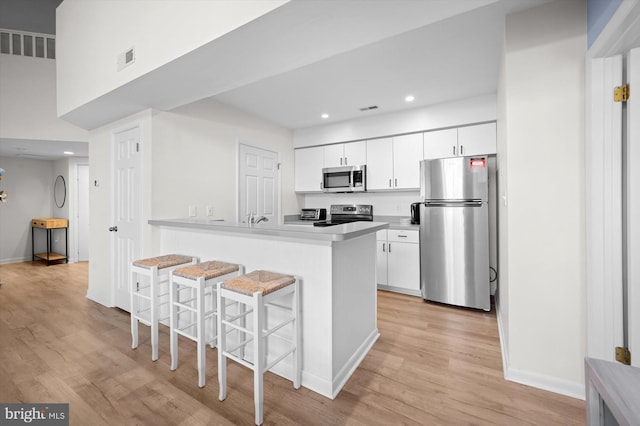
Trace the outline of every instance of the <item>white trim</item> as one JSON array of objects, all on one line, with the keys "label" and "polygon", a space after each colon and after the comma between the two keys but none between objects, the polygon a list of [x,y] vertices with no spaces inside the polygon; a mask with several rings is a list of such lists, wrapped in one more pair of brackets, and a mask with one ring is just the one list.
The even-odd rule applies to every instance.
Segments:
[{"label": "white trim", "polygon": [[538,388],[567,396],[584,400],[585,398],[585,384],[559,379],[553,376],[548,376],[512,368],[509,364],[508,349],[506,345],[505,332],[502,322],[502,318],[499,298],[496,298],[496,312],[502,359],[504,379],[510,381],[521,384]]},{"label": "white trim", "polygon": [[578,399],[585,400],[585,384],[581,382],[575,382],[559,379],[555,377],[519,370],[507,366],[507,371],[505,375],[505,379],[514,382],[538,388]]},{"label": "white trim", "polygon": [[[137,129],[138,133],[139,154],[136,166],[138,170],[136,194],[139,195],[135,198],[138,205],[137,210],[140,215],[136,224],[137,231],[136,234],[135,251],[134,258],[140,258],[141,256],[143,241],[143,225],[147,223],[143,218],[143,203],[144,187],[143,183],[144,175],[143,158],[142,156],[144,151],[143,122],[140,120],[136,120],[110,130],[110,181],[111,179],[110,189],[111,211],[109,212],[111,224],[115,223],[115,175],[114,170],[115,148],[115,139],[118,134]],[[111,238],[110,247],[110,257],[111,261],[110,276],[110,300],[109,304],[103,303],[107,306],[116,306],[115,299],[115,264],[116,260],[115,255],[115,244]],[[91,299],[96,301],[99,299]]]},{"label": "white trim", "polygon": [[364,359],[380,336],[378,329],[376,327],[372,332],[364,341],[335,376],[333,380],[333,393],[330,399],[335,399],[346,383]]},{"label": "white trim", "polygon": [[640,0],[624,0],[618,8],[589,50],[589,54],[591,58],[611,56],[624,53],[639,43],[636,35],[640,34]]},{"label": "white trim", "polygon": [[585,145],[586,233],[586,273],[587,291],[586,295],[587,335],[587,356],[614,361],[614,347],[623,345],[622,310],[622,108],[620,103],[614,103],[612,97],[613,87],[622,84],[622,57],[618,55],[611,58],[586,59],[586,74]]},{"label": "white trim", "polygon": [[92,301],[100,304],[106,307],[114,307],[114,305],[108,300],[102,298],[91,291],[91,288],[89,288],[86,294],[86,298]]}]

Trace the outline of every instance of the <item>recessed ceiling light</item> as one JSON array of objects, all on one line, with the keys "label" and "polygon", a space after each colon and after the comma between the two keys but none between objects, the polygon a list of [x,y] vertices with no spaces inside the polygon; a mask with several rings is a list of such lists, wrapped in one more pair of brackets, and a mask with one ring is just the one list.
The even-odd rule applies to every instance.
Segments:
[{"label": "recessed ceiling light", "polygon": [[69,155],[74,155],[74,152],[68,151],[64,151],[64,154]]},{"label": "recessed ceiling light", "polygon": [[321,118],[325,119],[329,118],[329,115],[327,113],[323,113],[321,116]]},{"label": "recessed ceiling light", "polygon": [[415,100],[415,97],[413,95],[409,95],[405,97],[405,101],[407,102],[411,102]]}]

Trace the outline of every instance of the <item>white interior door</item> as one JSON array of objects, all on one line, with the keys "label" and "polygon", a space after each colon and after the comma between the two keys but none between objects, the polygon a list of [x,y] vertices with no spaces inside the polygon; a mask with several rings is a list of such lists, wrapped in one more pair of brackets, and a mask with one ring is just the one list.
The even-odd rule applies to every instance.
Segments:
[{"label": "white interior door", "polygon": [[238,220],[242,222],[247,220],[247,216],[252,213],[256,216],[265,216],[270,222],[279,223],[280,188],[278,165],[278,153],[243,144],[239,144],[239,197]]},{"label": "white interior door", "polygon": [[628,332],[628,346],[631,353],[631,365],[640,367],[640,265],[638,261],[640,257],[640,125],[640,99],[638,89],[640,85],[640,48],[630,50],[628,55],[627,66],[627,79],[632,89],[627,105],[626,184],[626,191],[627,257],[627,310]]},{"label": "white interior door", "polygon": [[78,241],[77,245],[78,249],[77,257],[78,261],[89,261],[89,190],[90,186],[89,171],[89,166],[86,164],[79,164],[77,168],[78,208],[77,217]]},{"label": "white interior door", "polygon": [[587,140],[585,149],[586,213],[587,232],[586,237],[587,319],[587,356],[611,361],[615,361],[615,347],[624,345],[623,325],[622,228],[622,104],[613,101],[613,88],[622,84],[622,55],[612,57],[591,59],[588,72],[591,84],[588,92],[589,106],[586,110]]},{"label": "white interior door", "polygon": [[139,226],[141,208],[139,183],[140,175],[140,157],[139,153],[140,141],[140,129],[137,127],[113,134],[113,168],[112,173],[113,179],[112,226],[109,230],[112,234],[112,268],[114,305],[129,312],[129,264],[139,256],[140,237]]}]

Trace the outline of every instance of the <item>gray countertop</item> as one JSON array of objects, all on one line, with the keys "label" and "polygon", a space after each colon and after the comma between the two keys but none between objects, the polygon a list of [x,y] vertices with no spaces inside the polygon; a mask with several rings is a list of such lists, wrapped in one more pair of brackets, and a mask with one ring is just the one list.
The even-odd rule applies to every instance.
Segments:
[{"label": "gray countertop", "polygon": [[301,221],[296,224],[289,222],[283,225],[275,224],[268,222],[263,222],[249,226],[245,223],[232,222],[195,218],[178,218],[176,219],[152,219],[147,222],[151,225],[196,229],[260,236],[267,236],[324,241],[343,241],[388,228],[389,224],[385,222],[355,222],[327,227],[319,227],[309,226]]}]

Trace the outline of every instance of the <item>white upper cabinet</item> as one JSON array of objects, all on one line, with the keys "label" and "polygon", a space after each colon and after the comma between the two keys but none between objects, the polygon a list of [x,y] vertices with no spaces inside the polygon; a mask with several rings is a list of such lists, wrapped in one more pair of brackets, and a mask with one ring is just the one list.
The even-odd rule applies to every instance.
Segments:
[{"label": "white upper cabinet", "polygon": [[449,129],[426,132],[424,134],[424,159],[431,159],[452,157],[456,156],[458,140],[458,129],[455,128]]},{"label": "white upper cabinet", "polygon": [[485,124],[462,127],[458,129],[458,143],[461,155],[467,156],[487,154],[496,154],[496,123],[487,123]]},{"label": "white upper cabinet", "polygon": [[390,138],[384,138],[367,141],[367,190],[408,189],[419,188],[419,162],[423,157],[423,144],[422,133],[418,133]]},{"label": "white upper cabinet", "polygon": [[334,167],[349,166],[362,165],[366,164],[366,141],[364,141],[339,144],[324,145],[324,167]]},{"label": "white upper cabinet", "polygon": [[423,133],[416,133],[393,138],[393,153],[394,175],[394,189],[404,189],[419,188],[420,184],[420,162],[423,157]]},{"label": "white upper cabinet", "polygon": [[295,149],[294,154],[295,169],[294,170],[295,177],[294,182],[296,192],[318,192],[322,191],[322,168],[324,167],[323,158],[323,146]]},{"label": "white upper cabinet", "polygon": [[388,189],[392,189],[393,175],[393,147],[392,138],[381,138],[372,140],[366,141],[367,163],[367,183],[366,181],[367,190]]},{"label": "white upper cabinet", "polygon": [[488,123],[484,124],[462,127],[455,129],[449,129],[426,132],[424,134],[424,159],[444,158],[459,156],[468,156],[490,154],[496,154],[496,123]]}]

